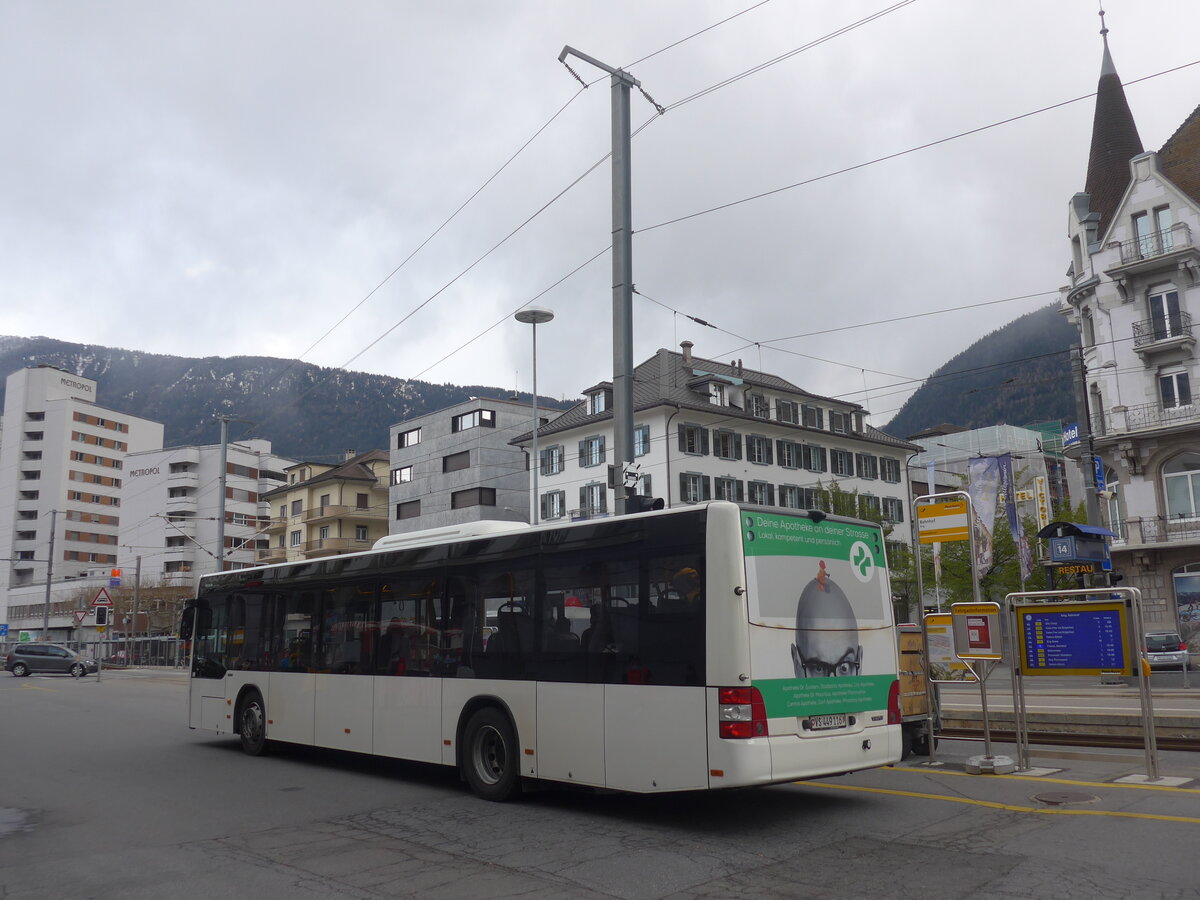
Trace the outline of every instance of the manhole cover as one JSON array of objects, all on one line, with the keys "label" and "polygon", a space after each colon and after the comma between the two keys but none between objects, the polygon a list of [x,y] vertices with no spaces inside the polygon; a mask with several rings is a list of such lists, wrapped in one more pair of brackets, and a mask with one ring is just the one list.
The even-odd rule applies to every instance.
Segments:
[{"label": "manhole cover", "polygon": [[1081,792],[1073,792],[1063,791],[1061,792],[1047,792],[1034,795],[1033,799],[1044,804],[1055,806],[1096,802],[1099,798],[1093,795]]}]

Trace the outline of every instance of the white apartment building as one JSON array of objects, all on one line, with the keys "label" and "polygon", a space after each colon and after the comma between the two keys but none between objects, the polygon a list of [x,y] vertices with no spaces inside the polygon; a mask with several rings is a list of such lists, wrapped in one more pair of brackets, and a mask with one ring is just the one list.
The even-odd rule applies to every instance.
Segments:
[{"label": "white apartment building", "polygon": [[[857,404],[813,395],[777,376],[693,356],[691,342],[684,341],[681,353],[662,349],[635,368],[633,380],[634,450],[638,493],[663,499],[667,507],[719,498],[767,506],[830,510],[833,487],[857,498],[858,508],[850,514],[879,514],[889,524],[905,523],[908,492],[906,457],[921,448],[883,433],[865,423],[866,411]],[[610,515],[615,498],[608,482],[608,464],[614,462],[611,384],[603,383],[585,390],[585,400],[539,430],[539,514],[543,521]],[[901,527],[890,539],[907,544],[909,532]],[[531,446],[531,433],[514,441],[522,447]]]},{"label": "white apartment building", "polygon": [[8,624],[8,607],[46,583],[53,521],[53,579],[57,582],[81,578],[94,571],[117,565],[126,455],[163,446],[164,425],[98,406],[97,382],[48,365],[15,371],[6,380],[2,440],[0,444],[0,556],[7,560],[0,571],[0,624]]},{"label": "white apartment building", "polygon": [[1195,648],[1200,640],[1200,411],[1192,385],[1200,379],[1192,317],[1200,308],[1200,110],[1196,108],[1158,151],[1145,152],[1105,40],[1085,190],[1072,198],[1069,209],[1070,283],[1062,288],[1062,310],[1080,330],[1086,410],[1080,410],[1081,422],[1089,422],[1095,451],[1103,461],[1106,482],[1100,493],[1108,526],[1118,536],[1112,547],[1113,570],[1143,592],[1148,628],[1179,629]]},{"label": "white apartment building", "polygon": [[[514,437],[532,428],[532,405],[513,401],[487,398],[473,398],[450,407],[393,425],[390,430],[390,470],[391,534],[484,520],[529,522],[529,477],[527,452],[511,443]],[[548,420],[539,409],[539,420]]]},{"label": "white apartment building", "polygon": [[260,496],[286,483],[285,470],[297,462],[272,453],[270,440],[251,439],[226,445],[223,551],[217,549],[221,488],[221,444],[166,448],[133,453],[126,456],[122,522],[119,540],[124,566],[131,567],[133,558],[141,557],[142,582],[192,586],[200,575],[218,570],[218,553],[224,558],[224,569],[242,568],[257,564],[257,551],[266,549],[271,510]]}]

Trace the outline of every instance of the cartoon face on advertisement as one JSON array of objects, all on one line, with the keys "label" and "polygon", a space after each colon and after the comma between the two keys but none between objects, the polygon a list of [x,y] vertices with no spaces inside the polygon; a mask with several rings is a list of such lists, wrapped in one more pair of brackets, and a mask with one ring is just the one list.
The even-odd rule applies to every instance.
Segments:
[{"label": "cartoon face on advertisement", "polygon": [[811,580],[800,593],[796,609],[796,639],[791,649],[796,677],[846,676],[859,674],[862,663],[862,649],[859,638],[858,622],[849,599],[827,571],[825,561],[820,560],[817,576]]}]

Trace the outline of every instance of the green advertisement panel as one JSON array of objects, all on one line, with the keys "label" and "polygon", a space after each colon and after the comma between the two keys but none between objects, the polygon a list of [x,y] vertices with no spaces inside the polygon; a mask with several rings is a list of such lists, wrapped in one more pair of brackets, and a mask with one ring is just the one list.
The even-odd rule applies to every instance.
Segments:
[{"label": "green advertisement panel", "polygon": [[884,709],[887,705],[889,691],[896,676],[882,675],[833,678],[792,678],[759,680],[755,682],[762,695],[768,718],[779,718],[789,716],[805,717],[814,715],[843,713],[849,711]]},{"label": "green advertisement panel", "polygon": [[747,611],[752,626],[751,645],[754,684],[762,692],[769,719],[863,713],[887,709],[890,691],[897,678],[897,651],[882,531],[879,527],[829,516],[792,515],[742,510],[741,527],[748,588]]}]

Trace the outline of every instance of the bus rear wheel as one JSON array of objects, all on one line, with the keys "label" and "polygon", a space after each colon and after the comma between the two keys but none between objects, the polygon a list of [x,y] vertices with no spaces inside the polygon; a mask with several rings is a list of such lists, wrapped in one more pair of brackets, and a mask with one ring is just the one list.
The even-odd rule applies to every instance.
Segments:
[{"label": "bus rear wheel", "polygon": [[256,691],[251,691],[242,700],[239,715],[239,730],[243,752],[253,756],[264,755],[268,749],[268,742],[266,738],[266,726],[265,707],[261,694]]},{"label": "bus rear wheel", "polygon": [[470,717],[464,730],[462,763],[464,776],[473,792],[483,799],[491,801],[506,801],[516,796],[520,789],[519,762],[516,734],[506,714],[494,707],[487,707],[477,711]]}]

